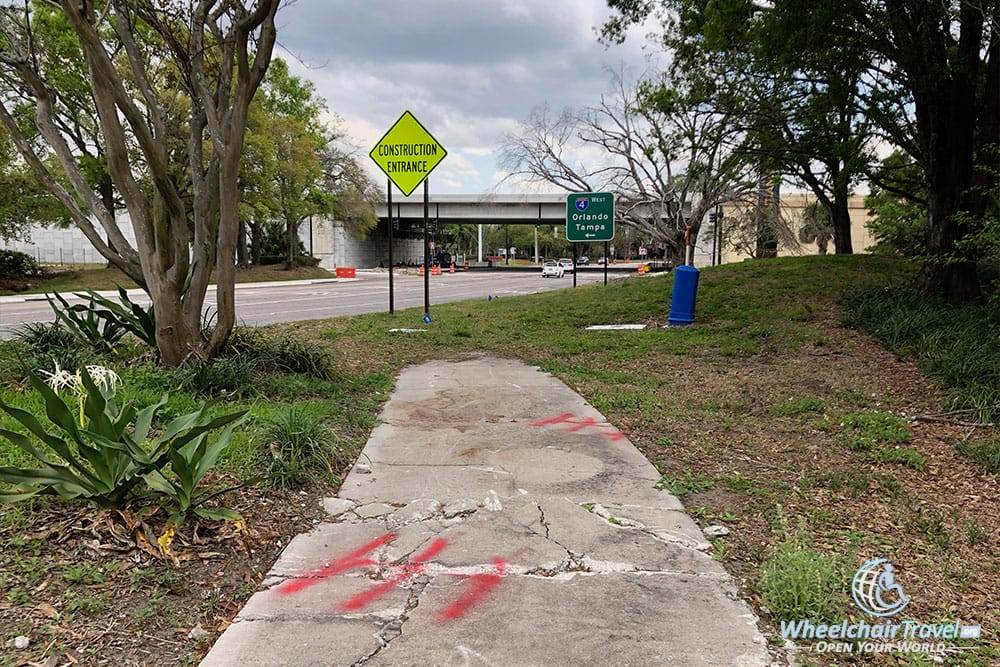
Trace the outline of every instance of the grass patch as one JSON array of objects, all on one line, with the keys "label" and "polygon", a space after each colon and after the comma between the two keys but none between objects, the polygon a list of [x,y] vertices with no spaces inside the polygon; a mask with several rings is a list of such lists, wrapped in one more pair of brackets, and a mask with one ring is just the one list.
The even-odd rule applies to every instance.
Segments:
[{"label": "grass patch", "polygon": [[764,602],[775,621],[808,619],[813,623],[832,623],[843,617],[846,582],[850,581],[846,569],[837,558],[816,550],[800,540],[794,539],[780,543],[774,554],[761,564],[761,576],[758,586]]},{"label": "grass patch", "polygon": [[993,474],[1000,474],[1000,437],[988,437],[984,439],[964,441],[957,445],[957,449],[962,453],[974,461],[987,472]]},{"label": "grass patch", "polygon": [[825,409],[825,403],[821,399],[814,397],[800,397],[772,406],[770,413],[775,416],[796,416],[811,413],[822,413]]},{"label": "grass patch", "polygon": [[815,487],[826,488],[835,491],[849,491],[853,497],[857,497],[868,491],[872,482],[871,476],[863,470],[851,469],[847,470],[815,471],[805,476],[800,484],[801,488],[808,489]]},{"label": "grass patch", "polygon": [[[69,265],[65,266],[45,266],[41,275],[28,279],[26,288],[22,293],[68,292],[84,291],[90,289],[97,291],[116,290],[120,287],[131,289],[138,287],[135,283],[118,269],[105,267],[98,265]],[[236,283],[243,283],[332,278],[334,274],[317,267],[298,267],[287,272],[279,265],[266,265],[236,270]],[[0,295],[11,294],[11,291],[0,291]]]},{"label": "grass patch", "polygon": [[666,490],[675,496],[680,497],[708,490],[714,488],[715,484],[715,480],[695,475],[689,472],[685,472],[683,478],[674,478],[664,474],[656,485],[656,488],[660,490]]},{"label": "grass patch", "polygon": [[268,482],[283,489],[300,487],[324,474],[330,479],[351,463],[348,451],[338,443],[335,433],[327,424],[323,415],[300,405],[294,405],[267,421],[260,435],[264,448],[262,452]]},{"label": "grass patch", "polygon": [[848,448],[853,451],[868,452],[874,451],[878,446],[886,444],[897,444],[907,442],[911,436],[906,419],[889,413],[877,412],[855,413],[844,415],[841,421],[843,431],[841,436]]},{"label": "grass patch", "polygon": [[895,446],[897,447],[883,447],[876,450],[873,454],[874,460],[890,463],[899,463],[920,472],[926,471],[926,461],[925,457],[911,448]]}]

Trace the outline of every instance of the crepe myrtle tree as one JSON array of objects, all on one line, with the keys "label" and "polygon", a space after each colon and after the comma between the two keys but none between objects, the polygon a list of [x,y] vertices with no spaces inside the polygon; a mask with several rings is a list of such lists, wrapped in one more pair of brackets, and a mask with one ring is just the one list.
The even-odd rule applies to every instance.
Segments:
[{"label": "crepe myrtle tree", "polygon": [[[0,117],[20,155],[69,213],[71,220],[106,259],[148,291],[156,313],[156,342],[163,363],[175,366],[191,355],[206,359],[216,355],[229,337],[235,321],[234,289],[236,244],[239,228],[238,172],[243,149],[248,107],[268,68],[276,36],[275,15],[281,0],[26,0],[0,7]],[[58,84],[60,69],[76,64],[46,59],[45,32],[34,29],[43,9],[54,10],[81,54],[94,118],[92,145],[101,145],[108,175],[131,221],[136,241],[134,248],[116,225],[115,213],[84,173],[74,142],[68,140],[65,94]],[[200,320],[212,271],[217,282],[216,325],[210,333],[203,334]],[[24,108],[35,109],[28,125],[22,124]]]},{"label": "crepe myrtle tree", "polygon": [[653,241],[664,241],[677,262],[683,259],[688,226],[694,244],[703,219],[720,204],[740,198],[752,190],[754,184],[749,165],[734,148],[742,139],[723,116],[691,102],[683,84],[664,77],[629,85],[621,75],[614,76],[615,94],[601,97],[599,104],[577,111],[565,110],[554,116],[546,106],[535,108],[519,130],[504,137],[500,162],[511,178],[519,177],[553,184],[569,192],[610,191],[615,192],[617,221],[635,229],[639,235]]}]

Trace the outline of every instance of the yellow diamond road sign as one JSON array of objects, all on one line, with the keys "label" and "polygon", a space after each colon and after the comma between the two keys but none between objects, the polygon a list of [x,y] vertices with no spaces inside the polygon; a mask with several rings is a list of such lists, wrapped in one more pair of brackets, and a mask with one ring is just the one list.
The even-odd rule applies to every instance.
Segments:
[{"label": "yellow diamond road sign", "polygon": [[370,152],[370,156],[379,167],[405,196],[409,196],[447,154],[446,150],[423,126],[407,109]]}]

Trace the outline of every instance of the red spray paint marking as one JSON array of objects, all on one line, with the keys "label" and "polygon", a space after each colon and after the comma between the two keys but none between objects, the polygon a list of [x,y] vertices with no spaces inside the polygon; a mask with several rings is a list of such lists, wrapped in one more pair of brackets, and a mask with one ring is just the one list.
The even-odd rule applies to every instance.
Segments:
[{"label": "red spray paint marking", "polygon": [[364,557],[386,544],[396,539],[397,535],[393,533],[389,533],[372,541],[356,550],[322,567],[310,572],[303,577],[289,580],[276,589],[279,594],[288,595],[297,593],[325,579],[362,566],[377,565],[375,561]]},{"label": "red spray paint marking", "polygon": [[502,577],[505,573],[507,564],[504,560],[498,557],[493,557],[494,571],[490,573],[473,574],[468,576],[469,585],[467,590],[451,605],[438,614],[437,618],[443,621],[452,620],[463,616],[488,593],[502,583]]},{"label": "red spray paint marking", "polygon": [[623,440],[625,436],[613,426],[605,422],[599,422],[591,417],[581,418],[577,418],[571,413],[563,413],[565,414],[550,419],[533,422],[531,425],[537,427],[564,423],[572,426],[564,430],[568,432],[577,432],[589,427],[593,427],[599,429],[602,435],[613,441]]},{"label": "red spray paint marking", "polygon": [[399,584],[424,571],[424,565],[442,551],[447,545],[447,541],[442,538],[436,538],[429,547],[401,567],[401,571],[389,579],[377,585],[372,588],[353,597],[341,605],[341,609],[347,611],[353,611],[361,609],[388,593]]}]

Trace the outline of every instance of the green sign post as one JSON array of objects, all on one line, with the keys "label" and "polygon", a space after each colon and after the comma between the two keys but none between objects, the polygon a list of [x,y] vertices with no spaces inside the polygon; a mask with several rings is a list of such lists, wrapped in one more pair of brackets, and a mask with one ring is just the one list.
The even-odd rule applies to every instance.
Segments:
[{"label": "green sign post", "polygon": [[615,230],[614,213],[614,194],[607,192],[598,193],[579,193],[567,195],[566,218],[566,240],[573,242],[605,242],[613,239]]}]

